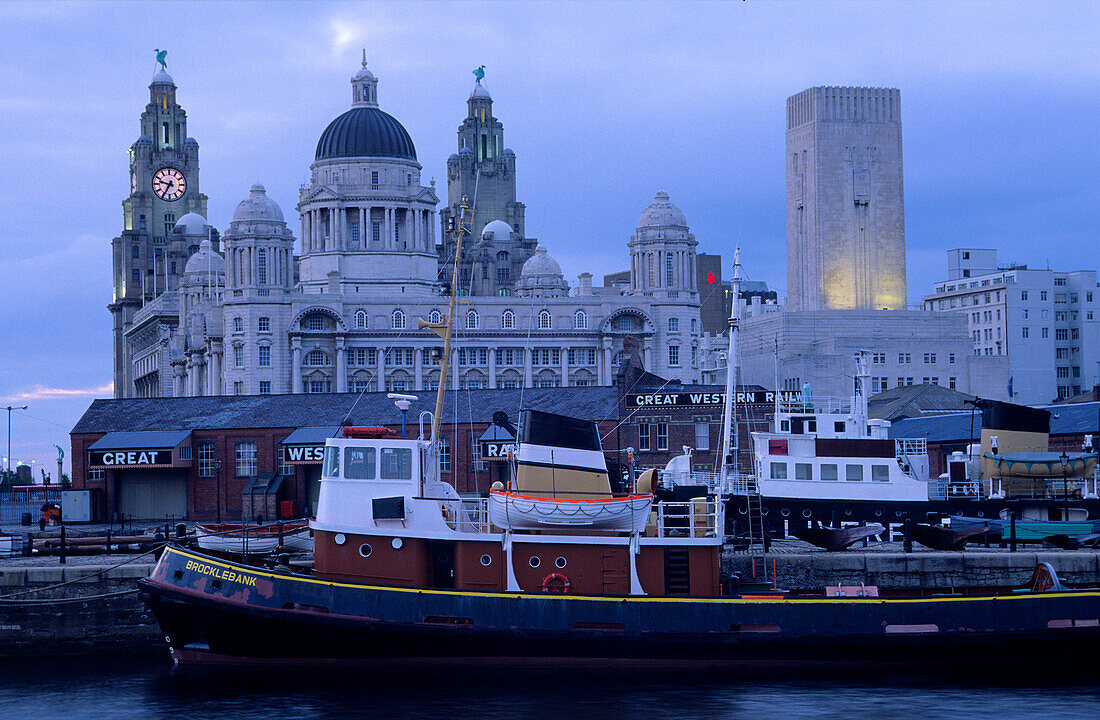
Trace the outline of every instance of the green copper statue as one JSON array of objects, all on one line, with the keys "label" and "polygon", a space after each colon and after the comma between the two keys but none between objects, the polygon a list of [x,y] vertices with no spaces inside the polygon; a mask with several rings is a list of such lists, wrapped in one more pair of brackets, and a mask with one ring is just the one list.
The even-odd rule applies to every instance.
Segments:
[{"label": "green copper statue", "polygon": [[482,79],[483,79],[485,75],[484,68],[486,66],[482,65],[472,71],[475,76],[477,84],[481,84]]},{"label": "green copper statue", "polygon": [[160,65],[162,69],[166,71],[166,59],[167,50],[155,49],[156,56],[156,60]]}]

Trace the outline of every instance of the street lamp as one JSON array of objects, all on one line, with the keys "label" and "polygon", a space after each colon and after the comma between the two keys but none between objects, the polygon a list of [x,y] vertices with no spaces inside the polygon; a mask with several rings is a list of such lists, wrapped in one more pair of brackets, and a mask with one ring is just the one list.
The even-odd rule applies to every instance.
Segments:
[{"label": "street lamp", "polygon": [[7,411],[7,449],[6,470],[10,473],[11,445],[11,412],[18,409],[23,410],[29,409],[27,405],[19,406],[12,406],[11,405],[4,407]]},{"label": "street lamp", "polygon": [[1064,449],[1060,457],[1063,474],[1064,498],[1064,506],[1063,521],[1068,521],[1068,474],[1069,455]]},{"label": "street lamp", "polygon": [[216,485],[216,522],[220,525],[222,521],[221,512],[221,492],[220,469],[223,462],[219,459],[215,459],[213,462],[215,471]]}]

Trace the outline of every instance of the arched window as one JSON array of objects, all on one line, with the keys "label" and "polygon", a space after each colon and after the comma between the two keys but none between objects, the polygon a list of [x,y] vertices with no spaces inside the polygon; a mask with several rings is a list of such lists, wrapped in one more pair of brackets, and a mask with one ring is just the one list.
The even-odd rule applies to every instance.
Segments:
[{"label": "arched window", "polygon": [[506,262],[509,258],[509,254],[505,251],[498,252],[496,257],[498,261],[502,262]]},{"label": "arched window", "polygon": [[549,329],[552,327],[551,314],[546,310],[542,310],[538,316],[538,329]]},{"label": "arched window", "polygon": [[586,329],[588,326],[587,314],[582,310],[577,310],[574,315],[574,329]]},{"label": "arched window", "polygon": [[363,310],[357,310],[354,317],[355,327],[358,329],[364,329],[368,327],[367,320],[367,313]]},{"label": "arched window", "polygon": [[309,316],[306,320],[306,329],[312,331],[321,331],[325,330],[325,316],[319,313],[316,313]]},{"label": "arched window", "polygon": [[241,317],[235,317],[233,320],[233,328],[234,332],[239,333],[243,332],[243,321]]},{"label": "arched window", "polygon": [[513,311],[509,310],[505,310],[502,314],[501,321],[501,325],[502,329],[515,329],[515,315]]},{"label": "arched window", "polygon": [[442,314],[437,310],[432,310],[429,314],[429,322],[434,323],[438,323],[442,322]]},{"label": "arched window", "polygon": [[392,320],[391,325],[392,329],[404,329],[406,325],[405,315],[403,311],[399,310],[395,310],[392,315]]},{"label": "arched window", "polygon": [[615,319],[614,326],[615,330],[624,331],[629,331],[634,329],[633,317],[629,315],[621,315]]},{"label": "arched window", "polygon": [[466,329],[479,329],[479,314],[474,310],[472,309],[468,311],[466,318]]},{"label": "arched window", "polygon": [[328,357],[325,352],[319,349],[314,349],[306,355],[304,364],[309,367],[318,367],[330,365]]}]

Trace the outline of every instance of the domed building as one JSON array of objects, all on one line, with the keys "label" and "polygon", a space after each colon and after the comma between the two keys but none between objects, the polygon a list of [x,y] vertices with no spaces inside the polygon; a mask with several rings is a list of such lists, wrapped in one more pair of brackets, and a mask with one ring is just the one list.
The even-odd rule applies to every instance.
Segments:
[{"label": "domed building", "polygon": [[694,273],[696,243],[684,215],[662,191],[644,211],[628,243],[632,270],[605,277],[604,287],[593,287],[591,273],[582,273],[572,289],[548,247],[525,235],[522,203],[515,202],[515,153],[503,146],[502,124],[492,114],[492,97],[480,81],[469,95],[457,152],[447,160],[448,206],[441,211],[440,228],[445,232],[465,199],[473,217],[459,264],[459,284],[452,289],[454,234],[437,237],[435,184],[423,185],[414,141],[402,124],[380,108],[377,77],[364,64],[351,79],[352,105],[322,129],[314,153],[309,182],[299,193],[300,241],[298,245],[281,209],[257,183],[237,205],[218,247],[216,231],[196,212],[183,213],[169,234],[190,255],[178,287],[160,293],[139,310],[137,324],[121,333],[126,342],[145,348],[131,375],[148,381],[125,387],[124,394],[162,395],[259,394],[435,390],[441,381],[434,351],[440,343],[434,334],[416,329],[418,318],[437,322],[447,311],[450,292],[461,295],[448,381],[452,387],[467,389],[612,385],[624,352],[637,350],[646,369],[666,378],[699,381],[700,306]]}]

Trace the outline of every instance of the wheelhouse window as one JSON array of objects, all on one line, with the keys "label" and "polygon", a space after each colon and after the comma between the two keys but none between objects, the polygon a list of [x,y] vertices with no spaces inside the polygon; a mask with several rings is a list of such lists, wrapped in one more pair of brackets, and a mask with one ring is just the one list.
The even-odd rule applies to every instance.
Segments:
[{"label": "wheelhouse window", "polygon": [[329,477],[339,477],[340,465],[340,447],[327,446],[324,450],[323,471],[323,475]]},{"label": "wheelhouse window", "polygon": [[380,477],[384,480],[408,480],[412,478],[412,451],[408,448],[382,448],[380,453],[381,467]]},{"label": "wheelhouse window", "polygon": [[823,463],[820,468],[820,479],[823,481],[838,481],[838,468],[837,464],[831,463]]},{"label": "wheelhouse window", "polygon": [[787,479],[787,463],[783,462],[770,462],[770,479],[779,479],[783,480]]},{"label": "wheelhouse window", "polygon": [[347,447],[345,452],[344,479],[375,479],[376,451],[375,447]]},{"label": "wheelhouse window", "polygon": [[864,480],[864,469],[862,465],[852,464],[846,464],[846,480],[858,482]]},{"label": "wheelhouse window", "polygon": [[890,479],[889,468],[886,464],[873,464],[871,470],[871,480],[874,482],[889,482]]},{"label": "wheelhouse window", "polygon": [[795,463],[795,479],[809,481],[813,480],[812,468],[812,464],[808,463]]}]

